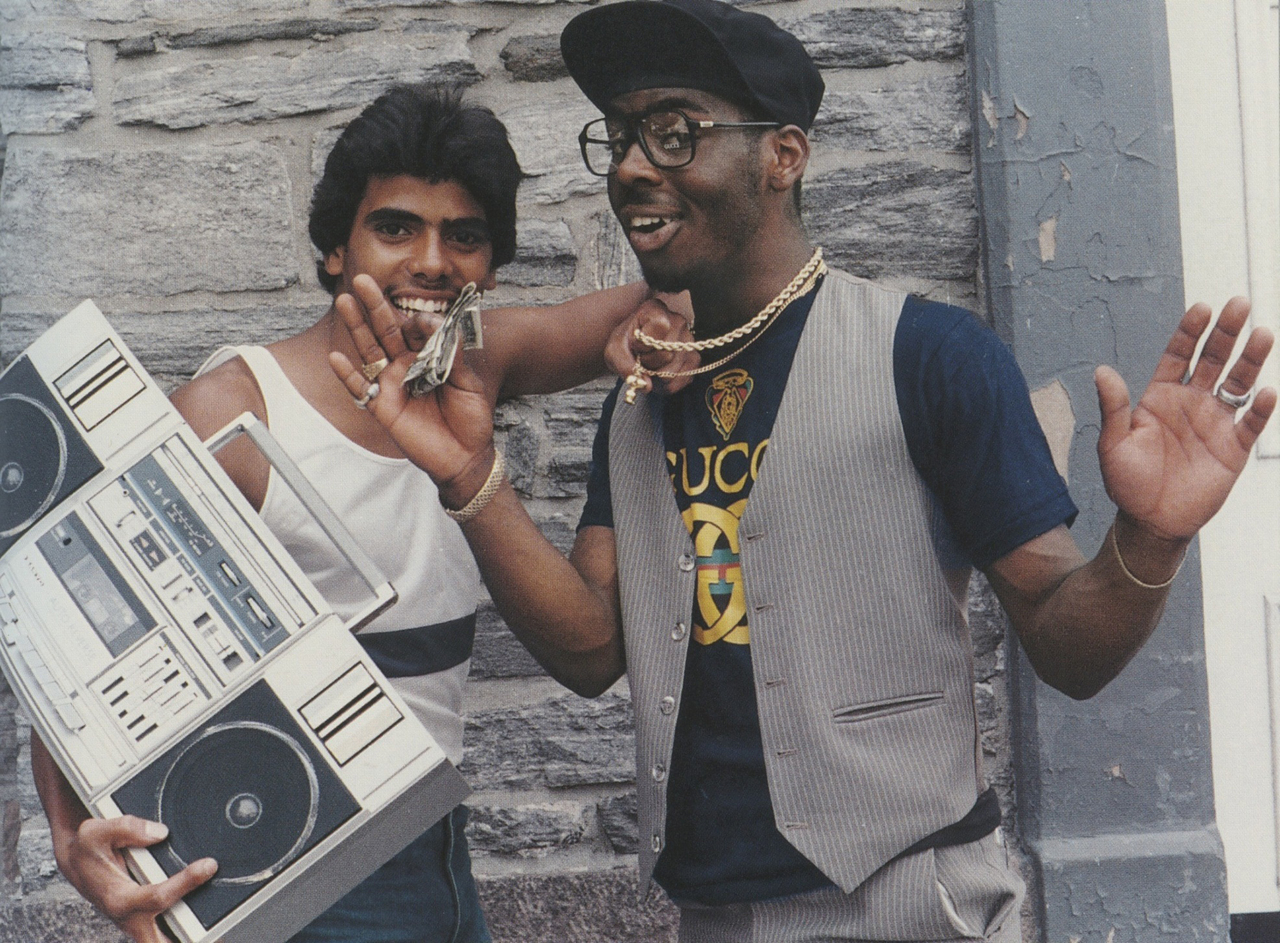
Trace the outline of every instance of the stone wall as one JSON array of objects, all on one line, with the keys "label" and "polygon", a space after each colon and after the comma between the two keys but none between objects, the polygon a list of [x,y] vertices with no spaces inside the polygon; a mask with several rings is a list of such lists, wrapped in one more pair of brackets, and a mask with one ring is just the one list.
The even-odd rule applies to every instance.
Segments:
[{"label": "stone wall", "polygon": [[[0,358],[10,358],[80,299],[91,295],[164,386],[175,386],[219,343],[272,340],[308,325],[326,309],[305,227],[310,191],[328,148],[345,122],[393,81],[459,81],[506,122],[528,179],[521,188],[520,254],[501,273],[493,303],[545,303],[638,277],[635,263],[608,211],[600,183],[581,167],[575,134],[595,114],[564,74],[555,37],[580,3],[459,0],[0,0],[0,128],[8,141],[0,201]],[[804,202],[814,238],[837,265],[951,303],[977,307],[977,230],[964,59],[965,15],[962,0],[798,0],[757,5],[803,38],[823,68],[829,91],[816,127]],[[675,939],[669,904],[636,900],[633,736],[625,681],[594,702],[576,698],[549,680],[484,605],[467,699],[469,754],[462,768],[475,790],[469,836],[496,940],[610,941]],[[0,807],[4,812],[0,941],[113,939],[58,875],[28,770],[27,726],[0,681]],[[595,417],[607,380],[568,393],[505,405],[498,423],[514,482],[552,541],[567,549],[581,504]],[[978,676],[989,770],[1010,800],[1001,618],[986,596],[977,595]]]}]

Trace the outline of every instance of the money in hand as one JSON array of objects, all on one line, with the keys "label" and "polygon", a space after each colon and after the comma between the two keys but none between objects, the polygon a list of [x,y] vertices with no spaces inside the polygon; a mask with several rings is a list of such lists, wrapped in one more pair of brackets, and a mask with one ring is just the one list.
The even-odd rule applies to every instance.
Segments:
[{"label": "money in hand", "polygon": [[445,315],[444,320],[419,353],[401,383],[411,396],[423,396],[447,381],[460,343],[463,349],[476,349],[484,347],[479,302],[481,297],[474,283],[469,283],[462,290]]}]

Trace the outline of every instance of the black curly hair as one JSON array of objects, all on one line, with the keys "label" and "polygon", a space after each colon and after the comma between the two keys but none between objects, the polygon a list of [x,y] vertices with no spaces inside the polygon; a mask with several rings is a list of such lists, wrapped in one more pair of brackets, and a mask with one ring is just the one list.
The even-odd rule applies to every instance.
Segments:
[{"label": "black curly hair", "polygon": [[394,86],[378,98],[347,126],[329,154],[322,177],[314,189],[309,220],[309,235],[322,256],[316,270],[321,284],[332,293],[340,281],[325,270],[323,257],[346,243],[370,178],[410,175],[435,183],[452,180],[462,185],[483,208],[492,238],[494,270],[513,259],[516,245],[516,192],[523,175],[504,126],[487,107],[463,103],[461,88],[421,84]]}]

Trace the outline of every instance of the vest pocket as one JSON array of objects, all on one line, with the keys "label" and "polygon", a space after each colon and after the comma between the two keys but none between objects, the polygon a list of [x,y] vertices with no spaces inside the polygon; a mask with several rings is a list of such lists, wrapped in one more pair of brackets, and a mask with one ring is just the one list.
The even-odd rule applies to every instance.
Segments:
[{"label": "vest pocket", "polygon": [[941,691],[935,691],[901,696],[842,707],[834,708],[832,714],[834,723],[853,723],[920,709],[942,701],[946,695]]}]

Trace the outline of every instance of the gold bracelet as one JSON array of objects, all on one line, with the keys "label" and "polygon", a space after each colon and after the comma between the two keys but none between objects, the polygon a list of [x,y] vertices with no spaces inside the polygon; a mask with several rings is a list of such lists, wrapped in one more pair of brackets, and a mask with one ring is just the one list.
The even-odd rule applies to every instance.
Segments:
[{"label": "gold bracelet", "polygon": [[491,471],[482,487],[466,505],[459,509],[455,510],[442,506],[447,516],[459,524],[465,523],[478,515],[491,501],[498,491],[504,476],[505,466],[503,453],[495,448],[495,458]]},{"label": "gold bracelet", "polygon": [[1147,583],[1135,576],[1125,563],[1119,549],[1115,525],[1113,524],[1109,531],[1109,541],[1112,547],[1121,570],[1130,581],[1141,588],[1155,590],[1168,588],[1178,576],[1186,557],[1185,550],[1174,573],[1164,582],[1157,584]]}]

